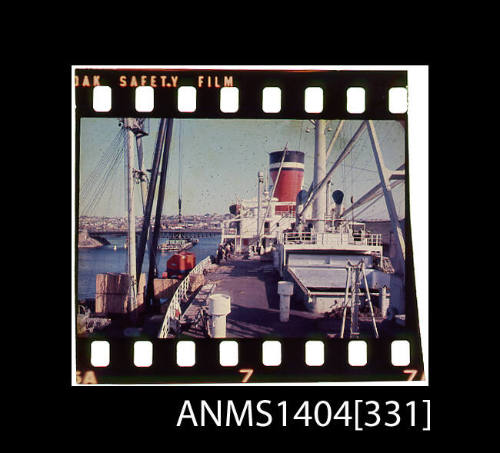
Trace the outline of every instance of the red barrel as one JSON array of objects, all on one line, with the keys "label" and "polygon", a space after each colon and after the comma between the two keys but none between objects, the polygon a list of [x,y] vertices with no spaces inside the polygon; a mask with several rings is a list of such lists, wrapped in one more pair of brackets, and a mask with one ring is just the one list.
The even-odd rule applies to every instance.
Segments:
[{"label": "red barrel", "polygon": [[196,257],[194,253],[189,252],[185,251],[180,252],[175,254],[170,258],[167,261],[166,267],[168,278],[177,278],[181,279],[187,275],[196,265]]},{"label": "red barrel", "polygon": [[277,184],[273,195],[281,202],[290,202],[290,204],[276,207],[276,212],[294,212],[295,208],[297,193],[301,191],[304,173],[304,152],[287,150],[283,163],[279,179],[276,183],[276,180],[283,156],[284,150],[270,153],[270,174],[273,184]]}]

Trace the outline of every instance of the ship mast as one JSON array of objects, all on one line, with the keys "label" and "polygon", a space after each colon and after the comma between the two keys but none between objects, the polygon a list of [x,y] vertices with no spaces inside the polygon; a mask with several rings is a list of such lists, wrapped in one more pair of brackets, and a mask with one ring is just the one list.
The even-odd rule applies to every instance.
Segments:
[{"label": "ship mast", "polygon": [[314,229],[319,233],[323,233],[325,229],[326,198],[326,187],[318,187],[325,177],[326,171],[326,138],[325,134],[327,120],[315,120],[315,143],[314,166],[314,172],[313,187],[314,189],[318,188],[318,195],[314,200],[312,213]]},{"label": "ship mast", "polygon": [[[142,270],[146,246],[148,242],[149,254],[149,269],[145,302],[149,309],[149,302],[152,296],[152,288],[154,276],[157,272],[156,265],[156,251],[159,234],[154,234],[155,230],[153,230],[153,234],[148,235],[151,231],[151,217],[157,185],[158,176],[163,177],[160,173],[160,164],[162,160],[162,150],[165,156],[165,143],[167,139],[167,129],[172,126],[168,119],[161,119],[160,122],[152,162],[151,175],[147,193],[146,204],[144,210],[143,226],[140,237],[137,252],[137,270]],[[158,233],[159,225],[155,233]]]},{"label": "ship mast", "polygon": [[260,234],[261,228],[261,203],[262,191],[262,187],[264,180],[264,175],[262,171],[258,171],[258,183],[257,204],[257,245],[259,248],[260,244],[261,236]]},{"label": "ship mast", "polygon": [[126,136],[126,144],[127,152],[126,156],[127,178],[127,202],[128,224],[128,253],[127,270],[129,277],[129,312],[134,316],[136,315],[137,301],[136,270],[136,233],[135,224],[134,201],[134,134],[132,130],[134,120],[131,118],[124,118],[124,127],[127,131]]},{"label": "ship mast", "polygon": [[179,119],[179,147],[178,152],[179,150],[178,161],[178,223],[181,224],[182,222],[182,156],[181,145],[182,127],[182,123]]}]

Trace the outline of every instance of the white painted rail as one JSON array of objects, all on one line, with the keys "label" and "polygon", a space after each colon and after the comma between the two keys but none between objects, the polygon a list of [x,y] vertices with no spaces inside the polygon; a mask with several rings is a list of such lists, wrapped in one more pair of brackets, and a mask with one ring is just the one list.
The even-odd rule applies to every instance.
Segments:
[{"label": "white painted rail", "polygon": [[359,245],[378,246],[382,246],[382,235],[380,234],[364,233],[357,238],[354,238],[352,234],[346,233],[323,233],[301,232],[284,232],[282,240],[284,244],[301,244],[332,245],[332,246],[344,244]]},{"label": "white painted rail", "polygon": [[162,326],[159,333],[158,338],[167,338],[170,330],[176,332],[179,326],[179,322],[181,315],[181,309],[180,302],[186,297],[190,281],[190,275],[202,273],[211,263],[211,258],[208,256],[195,266],[183,280],[176,290],[171,299],[164,318]]}]

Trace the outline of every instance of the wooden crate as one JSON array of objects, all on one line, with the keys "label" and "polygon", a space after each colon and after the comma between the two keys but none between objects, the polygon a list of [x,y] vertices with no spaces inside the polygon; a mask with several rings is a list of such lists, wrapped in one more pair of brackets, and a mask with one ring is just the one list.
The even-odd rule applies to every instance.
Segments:
[{"label": "wooden crate", "polygon": [[128,274],[124,273],[106,273],[104,274],[98,274],[96,277],[96,294],[127,294],[129,286],[129,278]]},{"label": "wooden crate", "polygon": [[179,285],[181,280],[175,279],[154,279],[153,283],[154,299],[170,299]]},{"label": "wooden crate", "polygon": [[[128,274],[122,273],[107,273],[96,275],[96,292],[95,313],[114,314],[126,314],[129,310],[129,299],[128,290],[130,280]],[[141,309],[144,303],[145,283],[146,281],[145,274],[140,274],[137,296],[137,308]]]}]

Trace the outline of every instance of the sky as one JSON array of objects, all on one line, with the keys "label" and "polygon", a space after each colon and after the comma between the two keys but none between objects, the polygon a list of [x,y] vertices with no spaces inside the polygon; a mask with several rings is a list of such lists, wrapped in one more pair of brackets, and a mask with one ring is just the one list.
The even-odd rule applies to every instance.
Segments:
[{"label": "sky", "polygon": [[[304,189],[308,188],[313,178],[314,146],[314,126],[307,120],[198,119],[174,119],[174,124],[167,177],[167,184],[163,215],[178,214],[179,167],[181,167],[182,214],[187,215],[213,213],[224,214],[229,212],[229,206],[239,199],[256,198],[258,171],[268,174],[268,153],[281,150],[287,145],[289,150],[299,150],[305,152]],[[126,215],[124,157],[124,141],[120,131],[118,119],[108,118],[82,118],[80,142],[80,215],[122,217]],[[333,174],[331,191],[339,189],[344,192],[344,205],[349,207],[351,195],[357,199],[379,182],[368,133],[365,131],[349,155]],[[396,121],[374,121],[385,164],[390,169],[395,169],[404,162],[404,128]],[[360,119],[345,122],[327,162],[327,172],[361,123]],[[144,159],[145,167],[150,169],[160,120],[151,118],[149,122],[150,134],[143,139]],[[362,213],[362,219],[388,219],[387,212],[383,198]],[[404,183],[393,191],[399,216],[404,217]],[[329,130],[325,136],[328,145],[340,120],[328,121]],[[135,196],[137,216],[142,214],[139,185]]]}]

